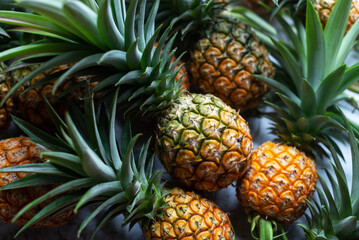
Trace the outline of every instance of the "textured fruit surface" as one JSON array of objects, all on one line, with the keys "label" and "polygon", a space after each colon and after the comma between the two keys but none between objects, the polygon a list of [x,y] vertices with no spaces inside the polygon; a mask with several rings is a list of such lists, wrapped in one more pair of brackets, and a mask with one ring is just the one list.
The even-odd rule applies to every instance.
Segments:
[{"label": "textured fruit surface", "polygon": [[252,74],[262,75],[268,77],[273,77],[274,71],[272,64],[269,60],[267,51],[250,29],[248,26],[232,18],[220,18],[215,20],[212,26],[206,31],[206,35],[197,42],[190,53],[189,70],[195,87],[202,93],[210,93],[220,97],[223,101],[236,109],[243,111],[249,109],[257,107],[268,88],[264,83],[252,76]]},{"label": "textured fruit surface", "polygon": [[301,216],[304,212],[307,206],[306,199],[311,200],[315,189],[315,184],[317,179],[316,168],[314,161],[305,155],[305,154],[294,147],[270,142],[266,142],[259,147],[254,151],[249,164],[249,168],[237,186],[237,196],[243,206],[247,212],[255,212],[285,224],[289,224]]},{"label": "textured fruit surface", "polygon": [[157,134],[156,149],[158,156],[165,168],[171,175],[175,179],[186,186],[196,190],[210,192],[217,191],[229,185],[241,175],[247,164],[247,160],[251,153],[253,146],[249,128],[245,120],[233,109],[227,105],[220,99],[212,95],[190,94],[182,94],[162,116],[157,127]]},{"label": "textured fruit surface", "polygon": [[[79,107],[83,106],[83,101],[85,93],[86,84],[70,92],[63,97],[59,98],[61,94],[83,81],[89,79],[89,76],[76,76],[68,78],[63,84],[62,83],[53,96],[52,91],[54,82],[57,78],[44,85],[39,86],[33,89],[28,90],[29,86],[34,84],[43,79],[59,72],[65,70],[70,66],[66,65],[62,65],[42,74],[40,74],[33,78],[30,83],[22,86],[17,90],[13,96],[14,109],[16,115],[30,123],[46,131],[53,131],[54,128],[50,117],[48,114],[43,97],[45,97],[59,114],[63,115],[66,109],[66,99],[70,100]],[[11,74],[11,86],[26,76],[38,66],[32,66],[14,70]],[[95,83],[91,83],[92,86]]]},{"label": "textured fruit surface", "polygon": [[[13,108],[13,105],[12,98],[9,98],[5,103],[0,109],[0,134],[7,130],[9,128],[11,120],[11,116],[10,115]],[[0,73],[0,101],[2,101],[8,92],[9,92],[10,88],[7,82],[8,74],[4,73]],[[4,70],[7,67],[3,64],[5,63],[0,62],[0,72]]]},{"label": "textured fruit surface", "polygon": [[144,229],[145,239],[150,240],[180,239],[187,240],[202,239],[225,240],[233,239],[234,234],[231,228],[231,224],[228,217],[224,212],[220,210],[216,204],[192,192],[186,192],[180,189],[176,188],[164,198],[168,206],[162,210],[163,217],[157,217],[155,221],[151,223],[149,227]]},{"label": "textured fruit surface", "polygon": [[[332,12],[334,7],[337,0],[314,0],[314,6],[318,14],[323,27],[325,26],[331,13]],[[349,30],[359,17],[359,0],[353,0],[351,6],[349,17],[346,30],[347,31]]]},{"label": "textured fruit surface", "polygon": [[[39,163],[44,162],[40,158],[41,149],[30,141],[27,137],[17,137],[0,141],[0,168],[33,163]],[[31,187],[9,190],[0,191],[0,220],[6,223],[11,223],[11,219],[15,216],[16,213],[29,203],[53,188],[51,186],[41,185],[42,186]],[[73,219],[72,209],[63,212],[51,219],[45,221],[41,221],[34,227],[53,227],[65,224]],[[28,176],[28,173],[0,173],[0,188],[22,177]],[[29,221],[41,208],[50,202],[48,201],[45,203],[32,209],[27,212],[14,223],[18,225],[23,225]]]}]

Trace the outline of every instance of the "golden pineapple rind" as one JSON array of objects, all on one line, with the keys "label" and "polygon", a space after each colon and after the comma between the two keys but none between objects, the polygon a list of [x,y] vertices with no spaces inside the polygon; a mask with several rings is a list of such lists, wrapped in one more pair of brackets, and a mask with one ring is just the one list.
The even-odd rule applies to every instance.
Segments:
[{"label": "golden pineapple rind", "polygon": [[[321,22],[324,28],[332,11],[337,1],[338,0],[315,0],[313,4],[316,10]],[[353,0],[351,6],[346,31],[346,33],[359,18],[359,0]]]},{"label": "golden pineapple rind", "polygon": [[157,133],[156,150],[158,156],[165,168],[173,178],[186,186],[198,191],[212,192],[217,191],[228,186],[236,180],[243,172],[247,165],[247,160],[251,153],[253,148],[252,138],[246,121],[233,109],[227,105],[220,99],[212,95],[191,94],[187,93],[180,96],[162,116],[157,127]]},{"label": "golden pineapple rind", "polygon": [[[40,159],[41,149],[30,141],[27,137],[17,137],[0,141],[0,168],[4,168],[7,167],[33,163],[41,163],[44,161]],[[47,192],[53,188],[53,186],[45,185],[30,187],[17,189],[0,191],[0,221],[7,223],[11,223],[12,218],[26,205]],[[72,220],[74,216],[72,208],[69,210],[65,211],[48,220],[43,220],[35,224],[33,227],[54,227],[62,225]],[[26,224],[32,217],[52,200],[50,200],[30,210],[20,217],[15,223],[17,225],[22,226]],[[20,178],[30,175],[26,173],[0,173],[0,187],[1,187]]]},{"label": "golden pineapple rind", "polygon": [[255,212],[285,224],[289,224],[301,216],[304,212],[307,206],[306,199],[311,200],[315,190],[315,186],[317,178],[316,166],[314,161],[296,148],[281,144],[276,144],[272,142],[266,142],[260,146],[254,151],[250,161],[248,169],[237,186],[237,197],[247,212]]},{"label": "golden pineapple rind", "polygon": [[261,101],[263,96],[268,90],[267,85],[261,81],[253,77],[252,74],[256,74],[268,77],[274,77],[274,68],[269,59],[267,51],[247,25],[230,18],[222,18],[214,20],[213,29],[206,34],[206,36],[197,41],[194,47],[190,53],[189,69],[195,88],[202,93],[210,93],[219,97],[226,103],[238,110],[243,111],[257,107]]},{"label": "golden pineapple rind", "polygon": [[175,188],[164,198],[167,205],[162,211],[162,217],[156,217],[155,221],[152,221],[149,226],[144,228],[145,240],[179,239],[184,239],[188,240],[193,239],[199,239],[228,240],[233,239],[234,234],[232,230],[230,221],[227,215],[214,203],[192,192],[186,192],[179,188]]}]

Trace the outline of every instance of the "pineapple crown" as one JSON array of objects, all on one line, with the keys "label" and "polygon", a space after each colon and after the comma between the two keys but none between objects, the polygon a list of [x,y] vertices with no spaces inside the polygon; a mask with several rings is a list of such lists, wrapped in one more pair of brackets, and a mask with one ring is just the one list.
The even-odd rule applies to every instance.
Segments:
[{"label": "pineapple crown", "polygon": [[226,6],[228,3],[215,0],[162,0],[161,3],[158,16],[158,22],[159,22],[165,25],[174,25],[174,31],[181,29],[180,33],[182,38],[188,38],[200,30],[204,28],[204,26],[212,22],[212,18],[219,14]]},{"label": "pineapple crown", "polygon": [[128,120],[123,127],[119,148],[115,132],[115,120],[118,90],[111,105],[109,120],[105,109],[101,108],[99,116],[96,118],[94,104],[88,102],[84,116],[75,106],[70,107],[71,113],[66,115],[64,121],[59,117],[49,103],[45,100],[50,114],[59,131],[57,137],[48,134],[15,117],[12,118],[24,132],[37,144],[46,150],[40,155],[48,161],[41,164],[30,164],[1,169],[1,172],[30,172],[35,174],[22,178],[5,186],[1,190],[5,190],[47,184],[61,184],[27,205],[14,217],[13,222],[28,210],[53,197],[58,196],[55,200],[49,203],[21,228],[16,236],[38,221],[54,216],[61,212],[71,208],[76,212],[81,208],[91,204],[98,203],[97,207],[87,215],[78,230],[78,236],[83,230],[102,210],[106,212],[99,218],[92,239],[101,227],[120,214],[124,215],[123,225],[130,224],[130,228],[140,220],[148,221],[156,217],[158,210],[164,206],[164,197],[168,192],[163,189],[164,183],[160,183],[163,171],[151,172],[154,160],[154,154],[150,159],[146,168],[147,155],[150,139],[142,146],[136,158],[133,150],[140,135],[132,137],[130,124]]},{"label": "pineapple crown", "polygon": [[[278,61],[275,79],[259,76],[255,76],[269,85],[281,100],[280,105],[273,101],[266,101],[276,112],[267,115],[273,122],[275,132],[281,141],[290,145],[294,145],[307,152],[325,154],[324,145],[335,144],[329,130],[344,128],[339,114],[334,106],[337,102],[346,98],[343,93],[346,89],[359,80],[359,63],[347,68],[345,60],[354,44],[359,32],[359,22],[355,23],[351,29],[345,34],[346,25],[348,20],[351,2],[350,0],[342,0],[337,3],[324,29],[322,27],[318,16],[310,0],[307,0],[306,29],[296,16],[277,14],[275,18],[281,27],[281,34],[284,34],[285,41],[281,40],[278,32],[264,20],[242,7],[233,8],[232,13],[255,28],[258,36],[267,46],[274,58]],[[293,20],[293,24],[289,24],[286,18]],[[263,34],[267,33],[270,37]]]},{"label": "pineapple crown", "polygon": [[325,175],[328,180],[319,174],[320,187],[317,188],[318,197],[315,203],[313,204],[308,201],[310,212],[311,213],[306,215],[308,224],[298,224],[304,229],[308,239],[337,239],[346,240],[359,238],[359,229],[358,227],[359,211],[359,151],[358,144],[350,124],[341,111],[342,118],[348,131],[349,140],[351,149],[352,167],[351,192],[349,189],[348,177],[346,175],[336,149],[332,147],[330,149],[331,154],[334,161],[332,164],[334,175],[327,169],[325,169]]},{"label": "pineapple crown", "polygon": [[39,62],[43,64],[16,84],[2,101],[2,105],[10,95],[15,92],[17,88],[34,77],[38,74],[64,64],[76,63],[55,80],[53,93],[67,77],[76,73],[94,71],[94,75],[101,76],[99,83],[92,91],[102,91],[106,93],[113,93],[117,86],[121,88],[121,106],[129,111],[139,108],[143,114],[153,115],[166,108],[181,92],[180,82],[175,80],[179,69],[175,70],[177,62],[170,63],[176,50],[171,51],[172,44],[175,36],[168,40],[168,35],[170,28],[164,30],[162,36],[158,37],[161,27],[155,28],[155,20],[160,0],[155,0],[150,8],[147,8],[146,0],[133,0],[127,6],[125,0],[107,0],[101,1],[91,0],[87,1],[71,0],[62,1],[58,0],[51,1],[41,0],[17,0],[18,5],[32,10],[36,13],[26,13],[11,11],[0,11],[0,22],[19,26],[12,30],[46,36],[41,40],[7,50],[0,53],[0,61],[16,58],[10,67],[14,68],[28,62]]},{"label": "pineapple crown", "polygon": [[[11,32],[10,27],[10,25],[6,24],[0,24],[0,52],[13,47],[21,45],[24,42],[28,42],[32,40],[32,35],[16,32]],[[9,10],[26,11],[25,9],[21,8],[18,7],[13,0],[2,0],[0,4],[0,9],[3,10]]]}]

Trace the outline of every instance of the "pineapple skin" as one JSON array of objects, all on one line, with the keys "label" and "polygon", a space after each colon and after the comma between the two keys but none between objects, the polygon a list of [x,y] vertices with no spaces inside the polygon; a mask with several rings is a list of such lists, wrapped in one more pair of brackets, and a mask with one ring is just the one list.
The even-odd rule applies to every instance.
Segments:
[{"label": "pineapple skin", "polygon": [[[13,105],[12,98],[9,98],[5,103],[3,107],[0,108],[0,134],[5,132],[10,127],[11,117],[10,113],[11,114],[13,107]],[[4,82],[0,83],[0,101],[4,98],[9,91],[10,89],[8,85]]]},{"label": "pineapple skin", "polygon": [[[337,1],[338,0],[314,0],[314,1],[313,5],[316,10],[321,22],[324,28],[332,11]],[[351,6],[346,31],[346,33],[359,18],[359,0],[353,0]]]},{"label": "pineapple skin", "polygon": [[261,81],[253,77],[252,74],[262,75],[266,77],[274,77],[274,68],[269,59],[267,51],[247,25],[243,24],[239,20],[223,16],[214,20],[213,24],[206,30],[205,36],[196,42],[190,53],[189,67],[188,68],[191,75],[194,87],[201,93],[210,93],[220,98],[226,103],[236,109],[242,111],[255,108],[259,105],[263,96],[268,90],[267,85]]},{"label": "pineapple skin", "polygon": [[162,211],[162,217],[156,217],[155,221],[152,221],[148,227],[144,227],[145,240],[180,239],[184,240],[201,239],[226,240],[232,240],[234,235],[232,230],[230,221],[227,215],[213,202],[208,200],[193,192],[186,192],[179,188],[175,188],[164,198],[167,205]]},{"label": "pineapple skin", "polygon": [[[0,155],[1,159],[0,164],[0,168],[4,168],[7,167],[33,163],[41,163],[44,161],[40,157],[42,150],[26,137],[21,136],[21,137],[12,138],[0,141]],[[12,223],[11,220],[24,206],[51,190],[54,186],[42,185],[41,186],[31,187],[9,190],[0,191],[0,221],[7,223]],[[74,218],[73,209],[69,209],[64,211],[50,219],[46,219],[37,223],[32,227],[54,227],[62,225],[69,222]],[[20,217],[14,224],[21,226],[25,225],[33,216],[51,201],[46,201],[46,202],[30,210]],[[29,175],[28,173],[0,173],[0,188],[16,180]]]},{"label": "pineapple skin", "polygon": [[[11,96],[0,109],[0,134],[3,133],[9,128],[11,120],[11,114],[13,107],[13,102]],[[2,101],[8,93],[10,91],[10,87],[8,84],[8,74],[6,73],[1,73],[0,76],[0,101]],[[1,62],[0,63],[0,72],[6,69],[5,63]]]},{"label": "pineapple skin", "polygon": [[[80,108],[83,107],[83,101],[86,87],[81,87],[73,91],[71,91],[65,96],[59,99],[56,99],[59,95],[79,82],[90,79],[91,76],[76,76],[70,77],[62,84],[59,87],[54,96],[52,92],[54,81],[48,83],[27,91],[25,92],[30,86],[47,77],[58,72],[68,69],[70,65],[61,65],[43,74],[40,74],[33,78],[29,84],[22,85],[14,94],[12,98],[13,104],[14,114],[35,126],[40,128],[48,132],[52,132],[54,129],[51,119],[46,108],[46,105],[43,99],[44,96],[54,108],[57,113],[61,116],[63,116],[66,110],[66,99],[68,99]],[[18,69],[11,72],[11,83],[8,84],[12,86],[17,82],[26,76],[32,71],[36,69],[38,65],[34,66],[30,66]],[[92,87],[97,83],[90,83],[90,87]]]},{"label": "pineapple skin", "polygon": [[289,224],[301,216],[307,207],[306,199],[311,200],[315,191],[315,186],[317,179],[316,166],[314,161],[296,148],[282,144],[278,144],[271,142],[265,142],[254,151],[250,161],[248,169],[237,186],[237,197],[247,213],[254,212],[265,216],[284,224]]},{"label": "pineapple skin", "polygon": [[156,147],[157,155],[167,171],[173,178],[185,186],[198,191],[211,192],[217,191],[228,186],[240,177],[247,165],[247,160],[251,155],[253,148],[253,143],[247,123],[236,111],[227,105],[220,99],[212,95],[193,94],[185,93],[167,109],[159,120],[157,127],[156,138],[157,136]]}]

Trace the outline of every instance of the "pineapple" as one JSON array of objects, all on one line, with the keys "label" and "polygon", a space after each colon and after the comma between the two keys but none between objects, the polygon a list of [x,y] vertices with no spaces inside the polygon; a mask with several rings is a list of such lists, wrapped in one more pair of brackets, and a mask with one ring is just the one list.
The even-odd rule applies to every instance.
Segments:
[{"label": "pineapple", "polygon": [[213,21],[213,25],[207,29],[208,31],[201,39],[197,41],[190,53],[189,69],[193,80],[193,84],[200,92],[213,94],[221,98],[224,102],[238,110],[243,111],[256,108],[261,102],[264,95],[268,89],[266,84],[252,76],[254,74],[262,75],[266,77],[274,77],[274,68],[269,60],[267,51],[247,25],[233,18],[222,17]]},{"label": "pineapple", "polygon": [[[321,23],[323,27],[324,28],[333,9],[337,1],[338,0],[315,0],[313,4],[316,11],[320,19]],[[347,32],[352,26],[359,18],[359,1],[357,0],[352,0],[351,6],[350,9],[349,17],[346,28]]]},{"label": "pineapple", "polygon": [[[102,91],[108,97],[119,86],[119,108],[124,114],[141,115],[144,119],[155,117],[158,121],[156,147],[160,159],[172,176],[187,186],[197,190],[213,192],[229,185],[240,176],[252,151],[252,141],[247,124],[238,113],[216,97],[209,95],[190,95],[176,78],[180,70],[177,65],[182,56],[173,61],[175,50],[171,50],[175,35],[168,40],[170,28],[164,29],[161,37],[157,39],[161,28],[155,29],[155,18],[160,1],[154,1],[151,7],[147,7],[146,1],[131,1],[127,7],[124,1],[115,10],[111,0],[103,1],[102,5],[87,5],[79,1],[70,0],[63,3],[40,0],[43,7],[39,8],[39,0],[19,0],[20,5],[31,9],[40,14],[42,20],[51,26],[51,34],[59,39],[54,40],[50,38],[27,46],[28,51],[35,55],[45,48],[48,54],[53,54],[49,46],[56,47],[55,56],[21,80],[19,85],[43,71],[51,69],[60,62],[64,64],[65,60],[78,62],[62,74],[54,84],[53,93],[66,78],[79,71],[85,72],[89,69],[96,68],[100,69],[95,76],[104,77],[92,92]],[[18,48],[0,53],[0,61],[12,57],[24,57]],[[0,11],[0,16],[9,21],[19,17],[13,12]],[[43,9],[56,9],[60,14],[53,17],[51,11]],[[26,19],[30,22],[38,15],[28,14]],[[184,173],[183,169],[188,169],[190,174],[174,175],[179,172]],[[82,22],[73,21],[74,16],[81,16]],[[196,141],[196,149],[188,148]],[[119,20],[116,26],[109,24]],[[40,27],[37,25],[30,25],[36,29]],[[150,10],[146,19],[146,9]],[[111,29],[103,26],[112,25]],[[42,29],[38,34],[45,34]],[[35,44],[39,48],[32,48]]]},{"label": "pineapple", "polygon": [[[11,120],[11,114],[13,107],[13,105],[12,98],[8,98],[4,105],[0,108],[0,133],[4,132],[9,128]],[[0,99],[3,99],[8,93],[10,89],[7,82],[8,76],[6,73],[1,73],[0,78]],[[3,63],[0,63],[0,72],[4,70],[5,66]]]},{"label": "pineapple", "polygon": [[[133,154],[135,144],[139,136],[131,137],[130,123],[126,122],[122,129],[122,137],[116,138],[114,128],[116,113],[116,107],[117,95],[115,95],[110,111],[110,118],[108,122],[99,120],[107,119],[107,111],[100,111],[100,116],[96,119],[94,104],[85,112],[85,116],[76,125],[68,113],[63,121],[56,117],[55,124],[62,122],[58,137],[45,136],[36,128],[15,117],[14,121],[26,132],[35,139],[37,143],[54,150],[42,153],[42,157],[49,160],[41,166],[33,164],[31,169],[20,166],[11,167],[1,170],[1,172],[34,172],[33,179],[44,177],[55,171],[59,174],[52,181],[63,182],[60,186],[27,205],[13,220],[17,219],[29,210],[46,201],[52,196],[63,194],[56,202],[48,203],[46,210],[40,212],[23,227],[18,233],[54,212],[74,207],[76,212],[89,203],[97,203],[97,207],[86,217],[79,228],[78,235],[101,211],[105,210],[103,216],[99,218],[93,238],[99,228],[120,214],[124,215],[123,224],[134,224],[141,221],[144,229],[145,239],[233,239],[234,235],[228,216],[212,202],[201,197],[197,194],[178,189],[166,190],[161,182],[162,171],[152,172],[153,156],[145,168],[150,139],[141,147],[138,154]],[[7,189],[16,188],[20,185],[15,183],[7,185]],[[22,184],[31,185],[25,178]],[[118,149],[116,139],[121,139]],[[81,113],[74,112],[76,119]],[[112,131],[104,131],[104,126]],[[89,135],[98,136],[94,138],[88,138]],[[80,126],[87,126],[87,128],[77,128]],[[49,143],[49,137],[53,140]],[[110,144],[102,144],[106,142]]]},{"label": "pineapple", "polygon": [[[36,87],[32,87],[38,82],[47,78],[51,78],[56,77],[56,73],[63,71],[69,68],[69,65],[61,65],[42,74],[40,74],[31,79],[30,83],[21,85],[13,95],[12,100],[14,107],[13,113],[32,124],[48,132],[54,131],[54,127],[52,124],[51,119],[47,112],[43,98],[44,97],[54,106],[58,114],[63,115],[66,110],[66,100],[70,100],[78,106],[83,108],[83,100],[85,96],[86,87],[89,86],[90,88],[95,86],[97,82],[90,82],[92,76],[74,76],[70,77],[63,83],[61,85],[53,96],[52,92],[54,81]],[[10,72],[8,84],[11,87],[29,74],[30,72],[39,67],[35,65],[16,69]],[[64,96],[61,95],[73,87],[76,88]],[[97,98],[100,97],[98,93]]]},{"label": "pineapple", "polygon": [[301,151],[294,147],[288,146],[284,144],[278,144],[271,142],[265,142],[254,151],[249,164],[248,170],[240,181],[237,186],[237,195],[239,200],[247,213],[255,211],[256,214],[260,214],[283,224],[289,224],[301,216],[307,207],[307,201],[312,199],[314,193],[317,178],[316,167],[314,161]]},{"label": "pineapple", "polygon": [[211,192],[217,191],[228,186],[233,182],[240,177],[247,165],[247,160],[250,156],[253,147],[252,138],[246,121],[233,109],[216,97],[212,95],[191,94],[187,93],[180,96],[163,114],[160,118],[157,127],[157,134],[156,151],[158,156],[165,168],[171,175],[175,179],[184,185],[200,191]]},{"label": "pineapple", "polygon": [[[266,77],[273,77],[274,73],[274,68],[268,57],[268,52],[248,26],[237,19],[225,16],[225,11],[220,8],[224,4],[217,1],[186,1],[172,5],[164,0],[164,5],[161,14],[165,16],[170,14],[179,16],[172,21],[176,25],[184,26],[182,32],[184,38],[186,36],[191,37],[188,48],[190,53],[187,63],[189,73],[195,89],[202,93],[209,93],[221,98],[224,102],[237,110],[244,111],[255,108],[258,106],[268,89],[263,82],[252,76],[254,74],[262,75]],[[197,39],[195,42],[191,39]]]},{"label": "pineapple", "polygon": [[[26,164],[34,164],[43,163],[44,161],[40,156],[42,149],[37,146],[26,137],[16,137],[0,141],[0,154],[2,158],[0,169],[8,167],[15,166],[26,166]],[[43,179],[43,185],[9,190],[0,191],[0,220],[6,223],[10,223],[12,218],[26,205],[52,189],[54,187],[46,185],[46,183]],[[34,227],[53,227],[62,225],[72,220],[75,215],[73,214],[72,210],[67,210],[56,216],[45,221],[40,221],[35,224]],[[1,173],[1,179],[0,186],[3,187],[10,183],[12,183],[29,175],[28,173]],[[14,222],[17,225],[23,226],[43,208],[50,202],[42,204],[28,212]],[[48,200],[52,201],[53,199]]]},{"label": "pineapple", "polygon": [[163,112],[159,118],[156,129],[156,151],[159,158],[165,168],[172,177],[184,185],[192,189],[205,192],[215,192],[228,186],[241,176],[247,165],[248,160],[253,148],[253,143],[249,128],[245,120],[233,109],[227,105],[220,99],[212,95],[207,95],[183,93]]},{"label": "pineapple", "polygon": [[217,206],[214,202],[208,200],[193,192],[185,192],[184,190],[177,188],[173,188],[169,194],[165,196],[165,202],[167,206],[162,211],[162,217],[158,217],[155,221],[151,221],[149,225],[144,228],[145,240],[158,239],[193,239],[197,238],[202,239],[213,239],[232,240],[234,236],[228,216],[221,210]]}]

